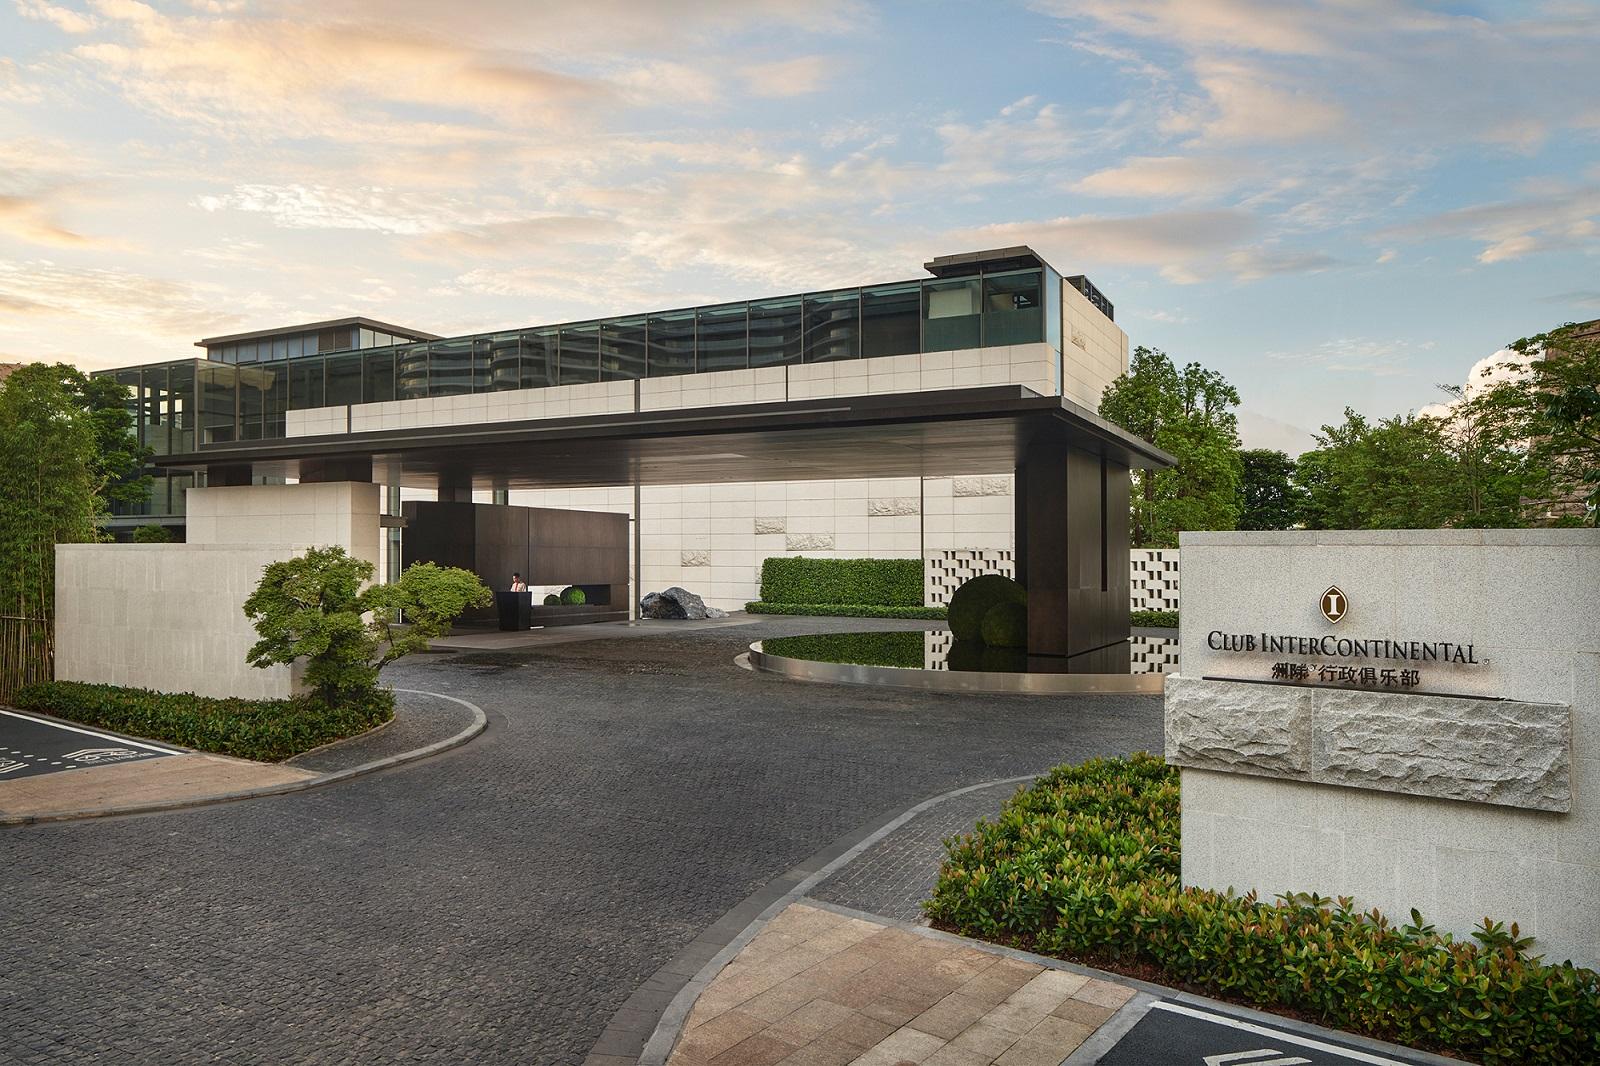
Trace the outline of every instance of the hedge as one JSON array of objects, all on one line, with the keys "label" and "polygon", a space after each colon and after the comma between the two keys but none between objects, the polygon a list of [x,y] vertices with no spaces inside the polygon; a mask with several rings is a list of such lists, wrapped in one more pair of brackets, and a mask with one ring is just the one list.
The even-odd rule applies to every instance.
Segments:
[{"label": "hedge", "polygon": [[769,557],[763,561],[760,602],[786,604],[919,607],[924,603],[923,561],[919,559],[823,559],[800,557]]},{"label": "hedge", "polygon": [[259,761],[280,761],[330,742],[362,733],[393,718],[393,695],[382,689],[368,705],[328,707],[303,697],[287,700],[218,699],[106,685],[56,681],[24,686],[11,700],[18,709],[45,713],[74,722],[199,750]]},{"label": "hedge", "polygon": [[1131,625],[1137,627],[1175,628],[1179,627],[1179,615],[1178,611],[1154,610],[1139,610],[1131,612]]},{"label": "hedge", "polygon": [[995,821],[980,821],[973,833],[946,840],[947,857],[926,910],[938,927],[1177,985],[1257,1006],[1285,1010],[1376,1038],[1467,1056],[1489,1065],[1600,1062],[1600,973],[1530,957],[1517,929],[1486,920],[1468,941],[1435,931],[1414,909],[1406,924],[1395,924],[1376,911],[1357,913],[1350,902],[1294,893],[1273,901],[1180,885],[1178,774],[1158,758],[1141,753],[1128,758],[1057,768],[1008,801]]},{"label": "hedge", "polygon": [[886,666],[906,668],[922,668],[924,664],[924,632],[919,630],[892,632],[824,634],[789,637],[770,638],[762,642],[763,651],[778,656],[820,662]]},{"label": "hedge", "polygon": [[945,607],[901,606],[885,606],[870,604],[857,604],[775,603],[763,601],[752,601],[745,604],[745,611],[754,614],[823,616],[942,620],[947,616]]}]

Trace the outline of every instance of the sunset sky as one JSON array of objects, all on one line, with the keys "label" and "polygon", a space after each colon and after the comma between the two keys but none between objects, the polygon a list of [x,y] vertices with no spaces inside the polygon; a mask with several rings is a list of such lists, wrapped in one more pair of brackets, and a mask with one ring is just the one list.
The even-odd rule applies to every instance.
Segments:
[{"label": "sunset sky", "polygon": [[846,0],[589,0],[577,4],[500,0],[282,0],[274,3],[5,0],[0,12],[0,361],[63,359],[91,369],[193,355],[200,336],[359,313],[444,335],[914,276],[931,256],[1025,242],[1066,273],[1087,273],[1112,300],[1131,340],[1222,370],[1243,393],[1246,443],[1300,448],[1347,404],[1376,417],[1423,406],[1505,342],[1565,321],[1600,317],[1600,3],[1482,4],[1220,0],[857,3]]}]

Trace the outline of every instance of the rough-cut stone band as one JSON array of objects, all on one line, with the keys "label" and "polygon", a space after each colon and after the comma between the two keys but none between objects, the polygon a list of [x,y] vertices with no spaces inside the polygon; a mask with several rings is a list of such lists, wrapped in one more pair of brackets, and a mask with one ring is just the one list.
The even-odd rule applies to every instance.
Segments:
[{"label": "rough-cut stone band", "polygon": [[1571,811],[1571,712],[1568,705],[1359,690],[1285,686],[1169,675],[1166,680],[1166,759],[1184,767],[1559,812]]}]

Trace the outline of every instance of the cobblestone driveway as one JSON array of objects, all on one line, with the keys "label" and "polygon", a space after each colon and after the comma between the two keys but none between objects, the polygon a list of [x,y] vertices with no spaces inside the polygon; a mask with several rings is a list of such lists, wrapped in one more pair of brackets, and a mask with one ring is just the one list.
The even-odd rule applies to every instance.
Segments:
[{"label": "cobblestone driveway", "polygon": [[420,764],[310,793],[175,814],[1,830],[0,1062],[327,1063],[363,1062],[578,1063],[629,992],[730,906],[840,835],[943,790],[1089,757],[1160,745],[1160,703],[1156,698],[944,696],[787,682],[735,669],[730,660],[751,639],[853,625],[802,618],[720,630],[563,645],[533,653],[420,657],[385,674],[397,686],[458,694],[489,712],[489,731],[462,749]]}]

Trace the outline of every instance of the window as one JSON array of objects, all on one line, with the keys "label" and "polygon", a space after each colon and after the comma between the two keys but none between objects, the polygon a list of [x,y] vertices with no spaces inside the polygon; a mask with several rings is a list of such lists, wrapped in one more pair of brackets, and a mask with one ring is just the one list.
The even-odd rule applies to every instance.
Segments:
[{"label": "window", "polygon": [[489,359],[490,389],[494,391],[514,390],[522,387],[521,379],[522,373],[519,336],[513,332],[489,337]]},{"label": "window", "polygon": [[470,342],[472,357],[470,372],[470,381],[471,391],[475,393],[491,391],[491,365],[492,353],[490,339],[486,337],[475,337]]},{"label": "window", "polygon": [[236,361],[239,363],[252,363],[258,361],[258,345],[254,342],[246,342],[236,346],[238,353]]},{"label": "window", "polygon": [[746,368],[748,364],[747,306],[743,303],[700,309],[697,315],[697,368],[700,372]]},{"label": "window", "polygon": [[1038,342],[1044,339],[1040,269],[985,275],[984,282],[983,346],[999,346]]},{"label": "window", "polygon": [[271,439],[285,436],[286,412],[288,408],[289,365],[281,362],[264,365],[260,371],[263,382],[263,403],[262,436]]},{"label": "window", "polygon": [[648,376],[655,377],[693,373],[695,368],[696,317],[694,311],[679,311],[650,317],[648,324],[649,341],[648,352]]},{"label": "window", "polygon": [[924,315],[922,347],[924,351],[944,351],[979,347],[981,343],[981,281],[977,277],[923,282]]},{"label": "window", "polygon": [[560,333],[559,373],[558,382],[562,385],[589,383],[599,381],[599,326],[597,322],[562,328]]},{"label": "window", "polygon": [[263,433],[263,423],[267,399],[266,392],[270,385],[270,373],[262,368],[251,367],[238,370],[239,408],[239,440],[260,440]]},{"label": "window", "polygon": [[759,367],[800,363],[803,352],[803,334],[802,301],[799,296],[785,299],[753,302],[749,305],[749,361],[751,367]]},{"label": "window", "polygon": [[396,361],[396,399],[405,400],[426,397],[428,393],[428,345],[424,343],[407,346],[398,350]]},{"label": "window", "polygon": [[427,380],[427,395],[436,397],[466,394],[472,392],[472,343],[470,339],[432,342],[429,346],[429,358]]},{"label": "window", "polygon": [[846,291],[811,294],[804,297],[805,363],[856,358],[859,353],[859,290],[852,289]]},{"label": "window", "polygon": [[920,323],[921,285],[913,283],[863,289],[861,296],[861,353],[863,357],[884,356],[914,353],[920,351]]},{"label": "window", "polygon": [[521,338],[522,360],[522,388],[540,388],[555,384],[557,357],[557,333],[552,328],[523,334]]},{"label": "window", "polygon": [[359,352],[326,359],[326,404],[330,407],[363,403],[362,389],[363,385],[363,357]]},{"label": "window", "polygon": [[231,442],[236,439],[236,411],[237,373],[234,368],[225,366],[202,366],[199,370],[201,438],[203,444]]},{"label": "window", "polygon": [[367,348],[374,347],[377,343],[375,334],[371,329],[363,328],[359,328],[359,340],[358,347],[363,348]]},{"label": "window", "polygon": [[143,428],[143,443],[158,455],[171,452],[169,415],[170,411],[170,396],[168,392],[168,367],[148,368],[142,372],[140,401],[141,415],[139,421]]},{"label": "window", "polygon": [[289,410],[302,410],[324,407],[324,385],[325,381],[323,360],[316,358],[303,358],[289,362]]},{"label": "window", "polygon": [[395,353],[393,349],[381,349],[364,355],[363,386],[362,395],[363,401],[368,403],[389,401],[395,399]]},{"label": "window", "polygon": [[601,323],[600,352],[600,368],[602,380],[624,380],[644,378],[646,367],[646,318],[636,317]]}]

